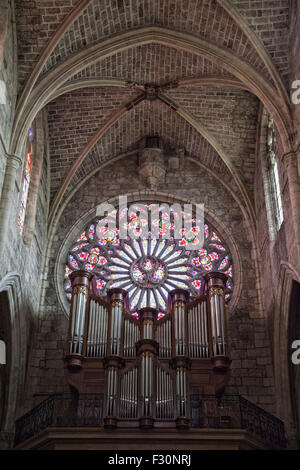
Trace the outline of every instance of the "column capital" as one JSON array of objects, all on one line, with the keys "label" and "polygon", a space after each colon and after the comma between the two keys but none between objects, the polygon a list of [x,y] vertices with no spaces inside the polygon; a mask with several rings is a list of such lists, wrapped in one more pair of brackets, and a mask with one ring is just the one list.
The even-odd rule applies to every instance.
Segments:
[{"label": "column capital", "polygon": [[139,356],[143,353],[147,353],[146,352],[150,353],[154,355],[158,355],[159,348],[159,344],[154,340],[150,339],[140,339],[136,344],[136,350],[137,356]]},{"label": "column capital", "polygon": [[170,364],[171,368],[176,369],[182,368],[185,369],[190,370],[191,366],[191,360],[189,357],[185,356],[175,356],[170,360]]},{"label": "column capital", "polygon": [[18,169],[20,165],[21,166],[23,162],[22,158],[16,155],[12,154],[6,154],[7,160],[7,164],[10,164],[12,166],[16,169]]},{"label": "column capital", "polygon": [[146,308],[139,309],[137,312],[140,320],[150,320],[155,321],[157,317],[158,313],[158,310],[154,308],[150,307],[144,307]]},{"label": "column capital", "polygon": [[285,153],[281,155],[280,160],[282,163],[282,164],[286,166],[295,163],[297,163],[297,159],[298,153],[300,156],[300,144],[297,149],[294,149],[289,152]]},{"label": "column capital", "polygon": [[119,301],[124,302],[125,298],[127,294],[127,291],[123,289],[119,288],[111,288],[113,289],[109,289],[107,293],[108,300],[111,302],[115,301]]},{"label": "column capital", "polygon": [[227,278],[226,274],[219,272],[210,272],[204,276],[204,278],[207,282],[208,286],[209,289],[215,287],[224,288],[227,280]]},{"label": "column capital", "polygon": [[78,286],[82,286],[89,287],[90,282],[94,274],[88,271],[80,270],[78,270],[73,272],[69,275],[72,285],[72,287]]},{"label": "column capital", "polygon": [[125,362],[122,357],[118,356],[113,356],[113,355],[111,356],[106,356],[103,360],[103,365],[105,369],[110,368],[112,368],[121,369],[125,367]]},{"label": "column capital", "polygon": [[173,290],[169,293],[169,294],[172,300],[172,303],[179,301],[187,302],[189,298],[189,294],[188,290],[177,288]]}]

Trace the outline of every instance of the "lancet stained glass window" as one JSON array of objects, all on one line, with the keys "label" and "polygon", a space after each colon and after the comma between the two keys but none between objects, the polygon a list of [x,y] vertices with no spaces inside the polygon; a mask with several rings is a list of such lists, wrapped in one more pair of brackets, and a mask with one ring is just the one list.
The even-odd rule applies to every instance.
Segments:
[{"label": "lancet stained glass window", "polygon": [[[218,234],[209,224],[205,223],[204,228],[204,244],[200,250],[190,250],[186,248],[187,242],[191,240],[191,235],[195,239],[200,229],[197,225],[192,228],[193,235],[184,232],[182,228],[182,238],[176,239],[172,238],[168,239],[163,238],[168,228],[172,226],[172,221],[167,214],[162,214],[159,222],[159,238],[153,240],[149,231],[147,239],[133,238],[119,239],[119,228],[113,230],[109,229],[110,218],[116,217],[116,211],[104,217],[94,219],[80,235],[70,249],[65,270],[64,290],[69,301],[71,297],[71,282],[68,275],[75,270],[82,269],[95,273],[98,296],[105,296],[108,289],[116,287],[122,288],[128,291],[130,311],[135,316],[137,310],[146,306],[158,309],[162,317],[167,311],[168,292],[176,288],[188,289],[193,298],[203,293],[204,283],[203,275],[211,271],[218,271],[226,273],[228,277],[225,296],[226,300],[230,300],[233,288],[233,272],[231,255]],[[142,225],[150,214],[144,214],[137,223]],[[99,220],[103,221],[100,228],[96,229]],[[173,212],[173,220],[178,217],[178,213]],[[151,205],[147,205],[147,210],[151,210]],[[131,222],[135,223],[134,216]]]},{"label": "lancet stained glass window", "polygon": [[33,146],[32,145],[33,131],[31,126],[28,134],[28,138],[26,146],[26,157],[23,177],[22,186],[20,205],[19,209],[18,222],[18,228],[21,235],[24,227],[25,216],[29,190],[31,176],[32,166],[32,150]]},{"label": "lancet stained glass window", "polygon": [[276,229],[279,230],[283,221],[283,212],[280,185],[278,167],[276,156],[274,151],[276,142],[275,133],[274,121],[271,119],[269,119],[268,124],[268,139],[267,143],[268,147],[268,153],[270,177],[271,193],[272,202],[273,208],[273,214],[274,216]]}]

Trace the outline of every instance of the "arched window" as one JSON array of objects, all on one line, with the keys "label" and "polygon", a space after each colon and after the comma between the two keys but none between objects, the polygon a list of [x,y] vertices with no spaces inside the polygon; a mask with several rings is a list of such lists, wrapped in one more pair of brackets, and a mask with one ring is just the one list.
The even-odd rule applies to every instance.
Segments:
[{"label": "arched window", "polygon": [[26,156],[24,164],[23,177],[22,182],[21,197],[18,216],[18,228],[21,236],[23,232],[27,205],[31,176],[32,172],[33,154],[33,129],[34,128],[30,127],[27,140],[26,147]]},{"label": "arched window", "polygon": [[275,148],[276,142],[274,121],[269,118],[268,123],[267,143],[268,151],[268,162],[270,189],[272,205],[272,209],[274,221],[274,225],[277,231],[279,230],[282,224],[283,220],[283,211],[279,177],[278,166],[275,152]]},{"label": "arched window", "polygon": [[[182,239],[163,239],[164,232],[168,223],[163,213],[159,223],[159,239],[152,239],[150,231],[147,239],[135,239],[129,238],[120,240],[118,234],[119,230],[112,231],[107,238],[108,227],[101,229],[107,235],[102,237],[96,227],[101,218],[95,218],[73,244],[69,252],[65,270],[64,290],[69,301],[71,297],[71,283],[69,276],[73,271],[81,269],[93,272],[96,276],[97,294],[104,297],[108,288],[120,287],[128,291],[130,313],[135,314],[138,309],[145,307],[157,308],[162,316],[167,312],[168,292],[176,288],[188,289],[192,296],[196,297],[202,293],[204,287],[203,276],[210,271],[221,271],[228,275],[226,295],[226,300],[230,300],[233,288],[233,276],[232,259],[230,253],[218,234],[209,224],[205,224],[205,239],[203,247],[199,250],[188,250],[186,247],[189,235],[183,233]],[[173,219],[169,219],[170,225],[179,214],[172,212]],[[110,214],[105,217],[108,223],[111,216],[116,214]],[[152,205],[146,205],[149,211]],[[149,218],[149,213],[144,215]],[[197,225],[194,230],[198,230]]]},{"label": "arched window", "polygon": [[4,341],[2,340],[0,340],[0,365],[5,365],[6,363],[6,346]]}]

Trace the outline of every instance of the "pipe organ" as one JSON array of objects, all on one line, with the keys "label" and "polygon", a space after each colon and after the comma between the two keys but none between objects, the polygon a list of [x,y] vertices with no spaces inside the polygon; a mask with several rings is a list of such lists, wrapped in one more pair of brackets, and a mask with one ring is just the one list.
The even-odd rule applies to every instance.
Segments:
[{"label": "pipe organ", "polygon": [[224,296],[225,275],[217,272],[206,274],[206,289],[205,294],[196,299],[189,300],[189,293],[182,289],[176,289],[170,293],[170,311],[164,318],[158,319],[158,312],[152,308],[143,308],[138,311],[138,319],[128,314],[125,307],[127,292],[121,289],[110,289],[106,299],[98,297],[92,293],[92,275],[84,271],[77,271],[71,274],[72,294],[65,370],[69,383],[79,394],[92,393],[103,393],[105,397],[104,424],[107,428],[134,426],[147,429],[163,425],[183,429],[188,428],[190,419],[189,402],[191,394],[222,395],[230,377],[230,365]]},{"label": "pipe organ", "polygon": [[90,299],[88,321],[87,342],[86,357],[105,357],[107,352],[108,310],[106,305],[100,299],[96,299],[92,297]]},{"label": "pipe organ", "polygon": [[208,358],[210,354],[209,353],[209,340],[208,331],[207,308],[207,304],[205,298],[200,301],[196,301],[192,303],[189,309],[188,322],[189,351],[189,356],[192,358]]}]

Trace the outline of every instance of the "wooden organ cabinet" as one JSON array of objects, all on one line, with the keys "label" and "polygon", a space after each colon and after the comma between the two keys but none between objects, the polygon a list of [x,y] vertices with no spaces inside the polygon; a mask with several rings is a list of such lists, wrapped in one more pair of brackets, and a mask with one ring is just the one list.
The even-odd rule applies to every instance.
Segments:
[{"label": "wooden organ cabinet", "polygon": [[110,290],[106,300],[94,295],[91,288],[92,275],[84,271],[77,271],[71,274],[72,288],[67,354],[65,359],[68,382],[80,394],[102,394],[104,398],[104,428],[114,428],[139,427],[145,429],[156,427],[176,427],[183,430],[189,427],[190,412],[189,397],[196,394],[220,397],[222,395],[230,377],[230,365],[224,296],[225,275],[216,271],[206,275],[206,294],[189,302],[189,293],[179,288],[171,292],[169,300],[170,306],[169,314],[157,320],[158,312],[153,308],[144,308],[138,311],[139,320],[126,312],[126,291],[119,289]]}]

